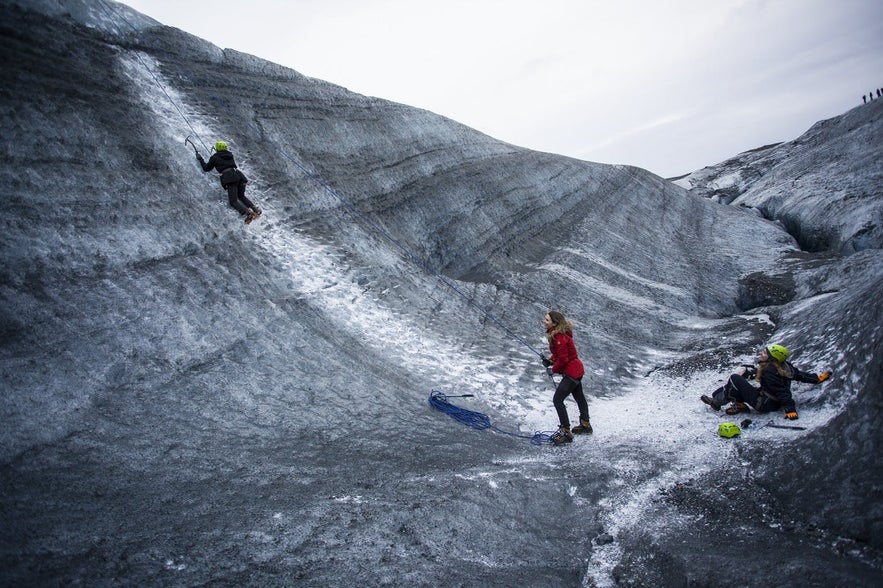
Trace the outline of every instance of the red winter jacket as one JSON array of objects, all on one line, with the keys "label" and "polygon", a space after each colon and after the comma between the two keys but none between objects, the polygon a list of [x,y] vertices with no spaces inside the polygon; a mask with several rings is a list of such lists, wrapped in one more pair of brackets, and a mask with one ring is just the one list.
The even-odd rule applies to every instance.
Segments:
[{"label": "red winter jacket", "polygon": [[550,359],[552,362],[552,371],[556,373],[561,373],[574,379],[578,379],[582,378],[585,372],[583,364],[579,358],[573,340],[573,335],[571,331],[566,331],[568,332],[555,334],[549,344],[551,355]]}]

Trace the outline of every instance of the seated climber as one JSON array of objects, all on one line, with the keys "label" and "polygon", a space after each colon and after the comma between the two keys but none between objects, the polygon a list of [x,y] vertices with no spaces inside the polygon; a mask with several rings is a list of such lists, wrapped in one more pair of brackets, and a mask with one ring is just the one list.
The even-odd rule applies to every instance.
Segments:
[{"label": "seated climber", "polygon": [[[791,392],[791,381],[795,381],[818,384],[831,377],[831,371],[826,371],[818,375],[799,370],[786,360],[789,355],[788,349],[778,344],[774,344],[760,351],[757,366],[749,366],[740,374],[732,374],[723,386],[715,390],[711,396],[703,395],[699,398],[718,412],[724,404],[732,403],[725,411],[729,416],[750,411],[749,407],[763,413],[784,409],[786,418],[790,420],[798,419],[796,405]],[[748,379],[755,379],[760,385],[758,389],[750,383]]]}]

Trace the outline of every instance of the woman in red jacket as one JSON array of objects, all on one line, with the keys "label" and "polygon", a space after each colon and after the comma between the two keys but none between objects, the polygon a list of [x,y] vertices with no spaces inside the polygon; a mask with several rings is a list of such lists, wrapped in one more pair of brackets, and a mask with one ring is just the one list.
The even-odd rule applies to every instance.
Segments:
[{"label": "woman in red jacket", "polygon": [[[559,418],[559,429],[552,437],[552,443],[559,444],[572,442],[574,433],[592,433],[592,427],[589,420],[588,408],[581,381],[585,371],[582,363],[578,356],[573,340],[573,325],[560,312],[550,311],[543,320],[551,354],[550,358],[542,358],[549,374],[558,373],[563,376],[553,397],[553,402]],[[569,418],[563,400],[572,393],[580,412],[580,424],[571,431]]]}]

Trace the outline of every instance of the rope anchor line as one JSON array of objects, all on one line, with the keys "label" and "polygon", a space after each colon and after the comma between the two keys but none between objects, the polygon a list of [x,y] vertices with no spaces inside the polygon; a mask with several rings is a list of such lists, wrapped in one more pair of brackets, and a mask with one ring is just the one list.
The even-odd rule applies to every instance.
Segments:
[{"label": "rope anchor line", "polygon": [[428,400],[429,404],[434,408],[448,415],[459,422],[477,430],[484,430],[489,429],[501,434],[523,439],[529,439],[531,444],[537,446],[552,443],[551,439],[554,432],[536,432],[532,435],[525,435],[506,431],[497,427],[492,424],[488,415],[475,411],[456,406],[447,400],[451,397],[471,397],[471,394],[449,396],[437,390],[432,390]]}]

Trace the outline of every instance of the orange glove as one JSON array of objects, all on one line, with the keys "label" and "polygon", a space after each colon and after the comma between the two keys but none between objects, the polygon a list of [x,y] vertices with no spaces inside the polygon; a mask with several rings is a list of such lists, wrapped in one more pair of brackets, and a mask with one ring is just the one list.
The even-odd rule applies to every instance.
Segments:
[{"label": "orange glove", "polygon": [[833,373],[829,370],[818,375],[818,383],[821,383],[828,379],[832,374]]},{"label": "orange glove", "polygon": [[789,420],[798,420],[798,413],[794,411],[785,414],[785,418]]}]

